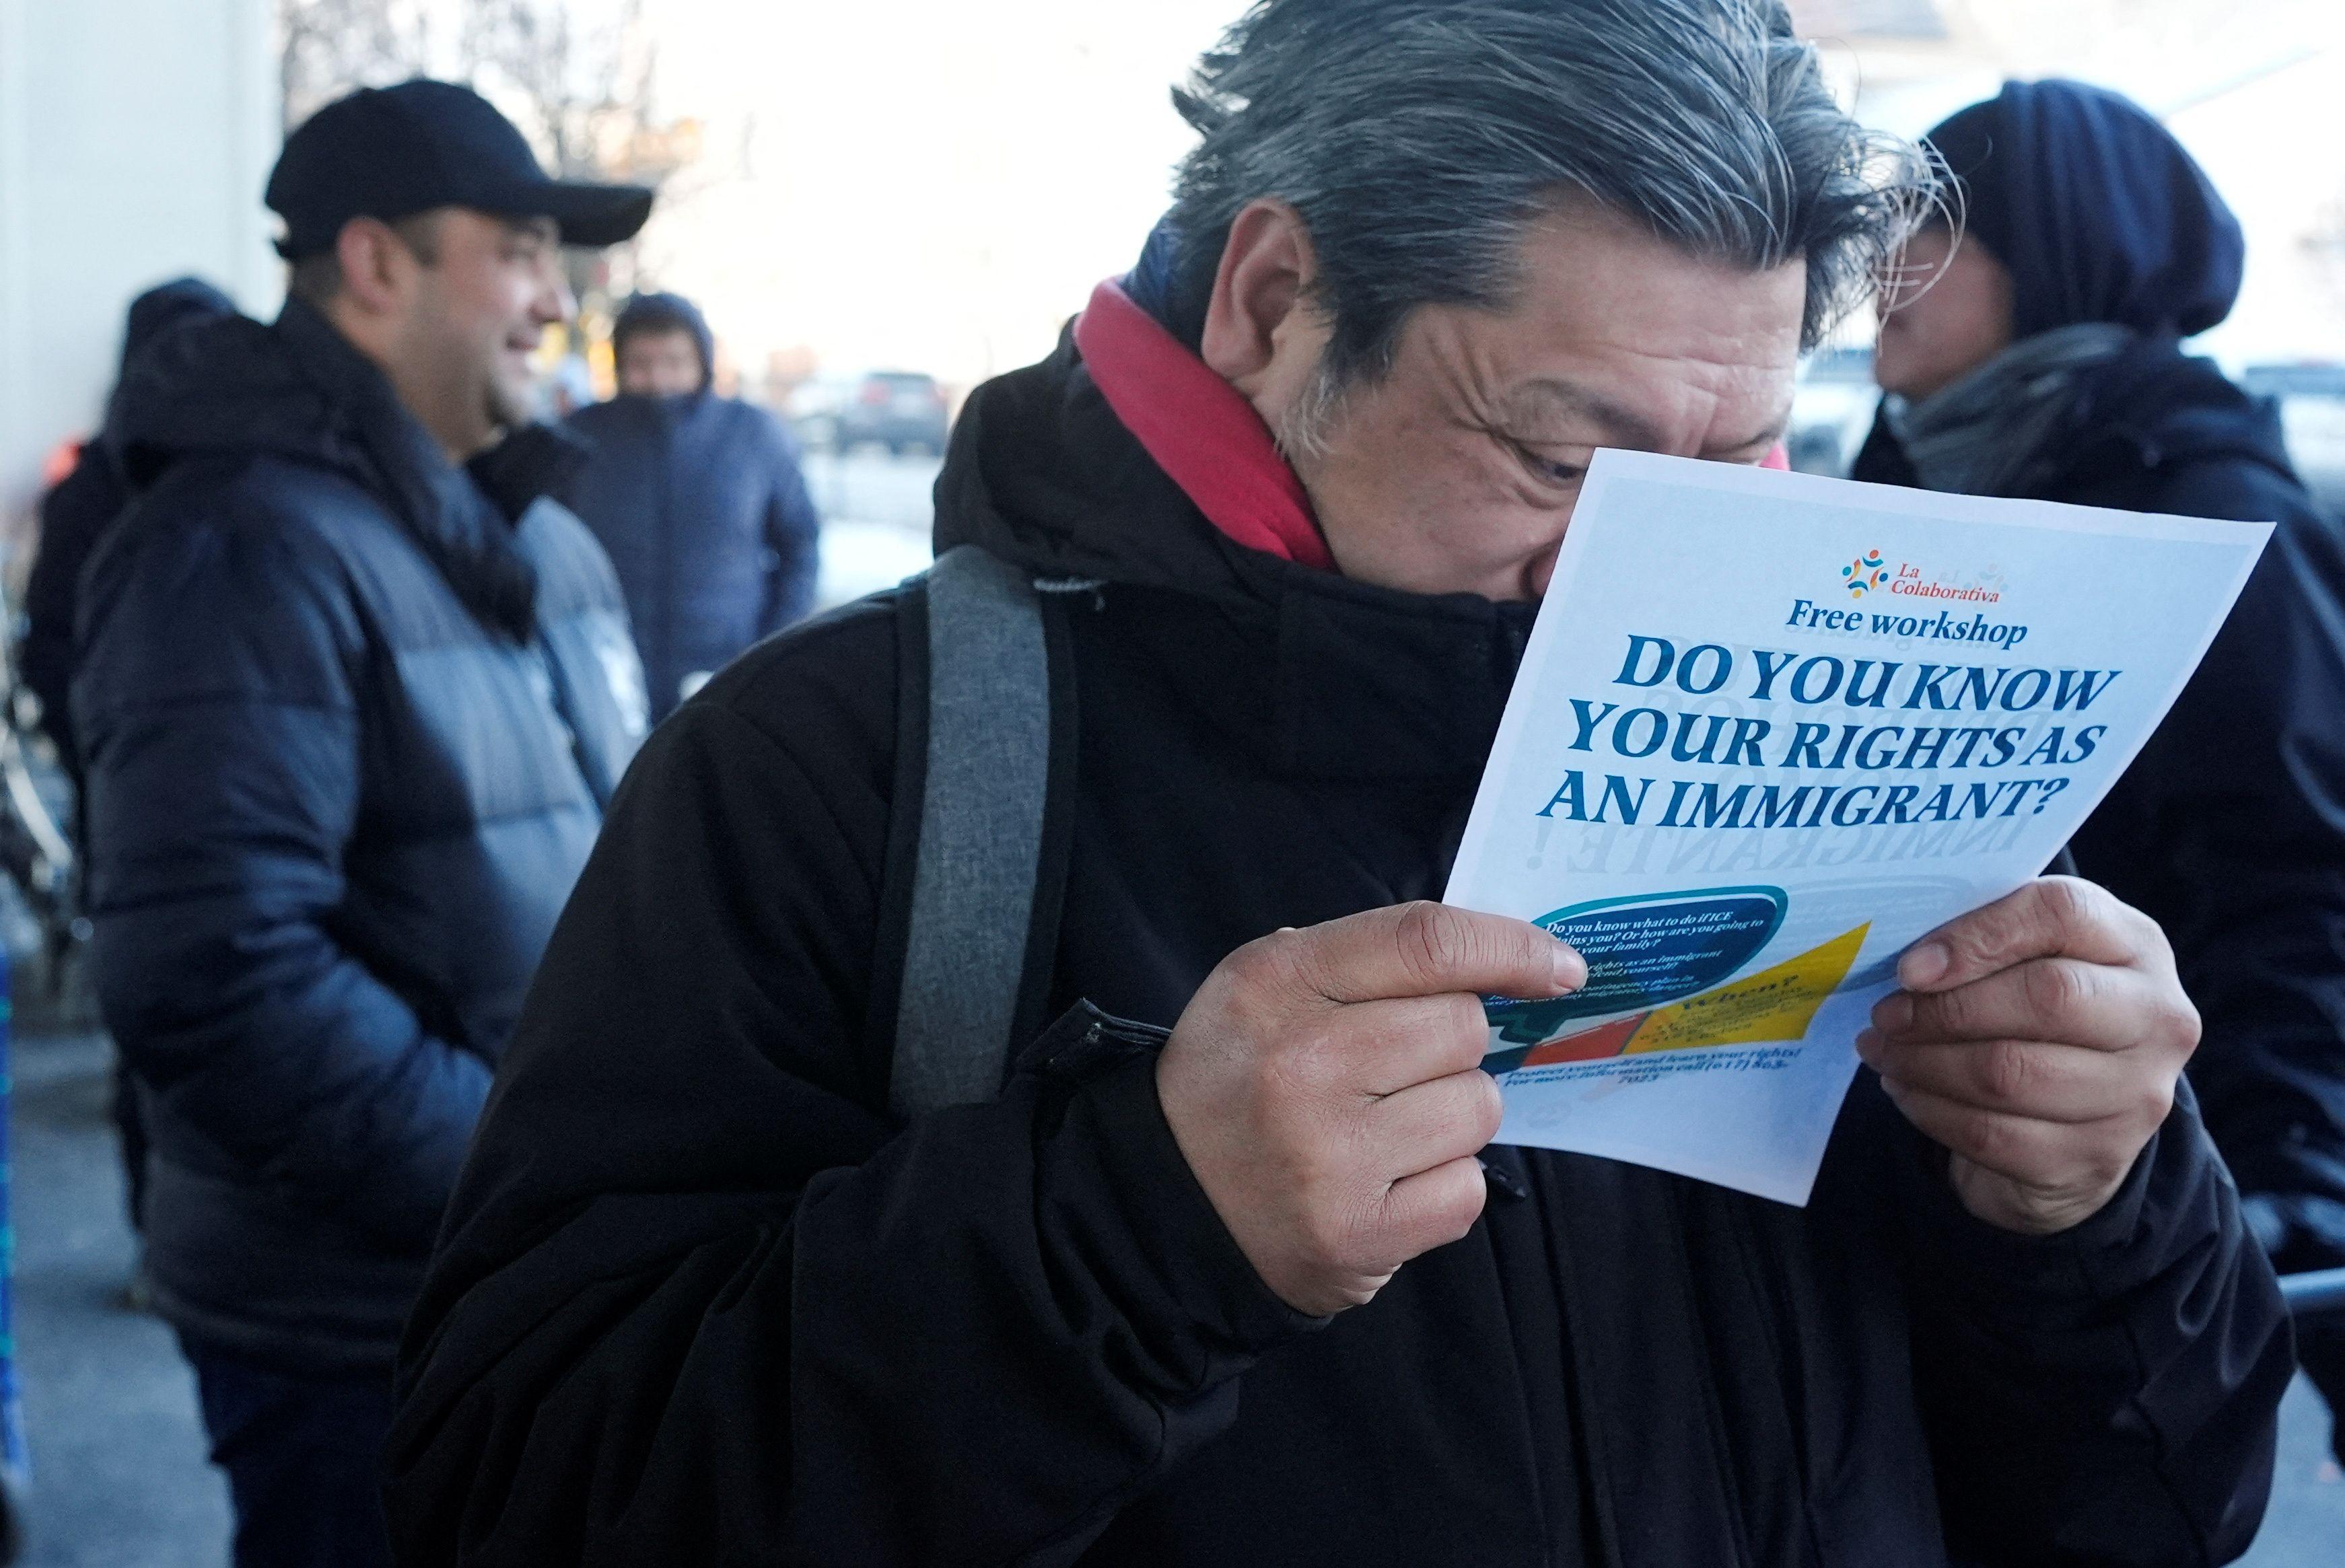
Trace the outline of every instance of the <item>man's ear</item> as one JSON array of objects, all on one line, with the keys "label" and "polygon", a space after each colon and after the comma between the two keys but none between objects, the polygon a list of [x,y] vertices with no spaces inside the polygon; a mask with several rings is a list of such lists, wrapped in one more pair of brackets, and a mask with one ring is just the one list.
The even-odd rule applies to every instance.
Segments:
[{"label": "man's ear", "polygon": [[1315,250],[1302,216],[1284,201],[1263,197],[1246,205],[1233,224],[1220,263],[1205,320],[1200,354],[1207,365],[1242,391],[1254,392],[1279,356],[1283,338],[1293,336],[1314,315],[1307,298],[1316,276]]},{"label": "man's ear", "polygon": [[415,257],[391,227],[377,219],[361,216],[346,223],[336,238],[336,255],[340,272],[340,292],[350,304],[370,317],[397,315],[412,288],[412,274],[419,265]]}]

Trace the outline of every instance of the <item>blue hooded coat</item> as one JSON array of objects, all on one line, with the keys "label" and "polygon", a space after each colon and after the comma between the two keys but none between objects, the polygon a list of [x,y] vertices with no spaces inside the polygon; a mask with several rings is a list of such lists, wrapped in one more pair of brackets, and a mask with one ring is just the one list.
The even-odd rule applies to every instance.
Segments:
[{"label": "blue hooded coat", "polygon": [[[2191,1068],[2208,1127],[2249,1200],[2249,1213],[2284,1272],[2345,1265],[2345,531],[2316,508],[2291,468],[2276,412],[2178,344],[2227,317],[2240,287],[2245,249],[2238,225],[2199,168],[2156,120],[2117,95],[2071,82],[2017,83],[1945,122],[1930,137],[1965,189],[1969,234],[2011,272],[2017,337],[2085,322],[2114,322],[2138,334],[2131,349],[2086,375],[2063,427],[2025,486],[2029,498],[2139,511],[2277,523],[2276,533],[2228,622],[2165,723],[2071,844],[2079,871],[2158,920],[2174,946],[2182,979],[2204,1019],[2204,1040]],[[1919,480],[1884,416],[1856,461],[1855,479],[1913,485]],[[2345,1333],[2314,1328],[2304,1336],[2305,1363],[2334,1401],[2345,1396]]]},{"label": "blue hooded coat", "polygon": [[699,345],[704,379],[697,391],[668,399],[625,395],[579,411],[569,423],[595,450],[569,492],[574,506],[608,551],[624,592],[647,674],[653,718],[661,719],[680,702],[686,682],[716,672],[752,643],[802,617],[813,602],[820,523],[801,473],[795,442],[768,413],[710,389],[713,340],[700,312],[679,296],[638,296],[622,311],[614,334],[617,343],[634,331],[684,329]]}]

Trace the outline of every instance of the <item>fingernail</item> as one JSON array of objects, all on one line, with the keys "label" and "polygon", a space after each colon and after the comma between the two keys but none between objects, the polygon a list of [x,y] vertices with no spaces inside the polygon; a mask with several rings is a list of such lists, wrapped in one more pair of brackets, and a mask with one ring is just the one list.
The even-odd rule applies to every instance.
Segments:
[{"label": "fingernail", "polygon": [[1554,986],[1559,992],[1577,990],[1585,983],[1587,976],[1587,965],[1577,950],[1558,940],[1554,948]]},{"label": "fingernail", "polygon": [[1876,1028],[1868,1027],[1860,1031],[1854,1041],[1857,1053],[1862,1060],[1870,1065],[1878,1054],[1883,1042],[1883,1037]]},{"label": "fingernail", "polygon": [[1901,983],[1910,987],[1928,986],[1943,976],[1951,966],[1952,954],[1943,943],[1926,942],[1909,949],[1901,960],[1898,972]]},{"label": "fingernail", "polygon": [[1903,1032],[1912,1026],[1914,1017],[1914,1006],[1912,996],[1901,991],[1890,995],[1877,1003],[1872,1012],[1872,1019],[1878,1029],[1892,1033]]}]

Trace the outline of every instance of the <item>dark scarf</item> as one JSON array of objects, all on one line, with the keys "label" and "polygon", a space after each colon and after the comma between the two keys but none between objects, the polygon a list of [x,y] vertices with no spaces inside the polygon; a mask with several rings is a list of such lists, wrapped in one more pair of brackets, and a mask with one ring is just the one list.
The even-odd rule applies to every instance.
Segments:
[{"label": "dark scarf", "polygon": [[2070,81],[2010,82],[1997,96],[1953,115],[1926,137],[1957,184],[1967,243],[1981,246],[2011,275],[2015,344],[1955,383],[1916,403],[1886,398],[1858,477],[1880,477],[1883,444],[1893,443],[1914,481],[1934,491],[2003,496],[2035,493],[2095,415],[2091,389],[2106,369],[2140,353],[2208,329],[2227,317],[2241,286],[2245,247],[2237,221],[2188,152],[2152,116],[2118,94]]},{"label": "dark scarf", "polygon": [[2058,457],[2085,400],[2080,392],[2095,371],[2122,357],[2140,339],[2127,328],[2102,323],[2080,323],[2037,335],[2016,343],[1954,383],[1915,403],[1893,395],[1883,400],[1883,417],[1924,487],[1935,491],[1986,496],[2022,495]]}]

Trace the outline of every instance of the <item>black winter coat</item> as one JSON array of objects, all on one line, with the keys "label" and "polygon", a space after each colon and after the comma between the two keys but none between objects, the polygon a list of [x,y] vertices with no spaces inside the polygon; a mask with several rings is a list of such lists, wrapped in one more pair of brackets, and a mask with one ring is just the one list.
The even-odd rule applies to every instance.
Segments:
[{"label": "black winter coat", "polygon": [[[2056,447],[2060,460],[2027,490],[2032,499],[2279,525],[2234,612],[2164,724],[2072,844],[2080,870],[2158,920],[2175,946],[2182,979],[2204,1018],[2204,1041],[2190,1068],[2208,1125],[2243,1191],[2269,1208],[2279,1266],[2289,1272],[2345,1265],[2345,529],[2316,509],[2290,466],[2275,409],[2232,386],[2212,364],[2151,340],[2093,377]],[[1860,454],[1854,478],[1912,485],[1918,481],[1883,421]],[[2308,1339],[2306,1362],[2335,1401],[2345,1397],[2345,1337]]]},{"label": "black winter coat", "polygon": [[[21,680],[41,703],[41,726],[56,748],[61,762],[78,787],[81,773],[78,743],[70,706],[78,584],[81,572],[103,535],[132,499],[117,457],[102,437],[84,443],[73,470],[40,499],[38,546],[25,588],[25,632],[18,654]],[[198,321],[234,314],[235,304],[215,288],[191,277],[158,286],[138,296],[127,313],[122,358],[124,376],[138,355],[172,331]]]},{"label": "black winter coat", "polygon": [[[1811,1205],[1800,1210],[1626,1164],[1538,1150],[1491,1149],[1491,1203],[1467,1239],[1414,1261],[1369,1305],[1325,1322],[1299,1318],[1262,1286],[1183,1161],[1155,1098],[1152,1030],[1071,1013],[996,1102],[902,1121],[888,1111],[892,1000],[917,801],[895,799],[898,659],[924,657],[907,598],[885,594],[782,637],[740,662],[657,733],[628,782],[534,989],[404,1349],[387,1495],[401,1561],[428,1564],[927,1563],[1832,1565],[2207,1564],[2242,1551],[2260,1515],[2289,1351],[2278,1295],[2194,1112],[2179,1107],[2107,1209],[2065,1236],[2025,1239],[1973,1220],[1868,1074],[1852,1098]],[[975,541],[1049,577],[1106,580],[1063,601],[1079,735],[1051,1000],[1168,1027],[1217,960],[1251,937],[1442,890],[1530,621],[1528,607],[1391,592],[1253,555],[1223,541],[1124,432],[1068,348],[980,391],[939,484],[939,547]]]},{"label": "black winter coat", "polygon": [[98,440],[84,443],[73,470],[42,496],[39,505],[39,546],[25,587],[26,630],[18,652],[19,675],[41,703],[41,727],[54,744],[66,771],[78,783],[81,775],[79,741],[72,715],[70,692],[75,656],[74,632],[79,574],[100,538],[129,504],[129,493],[113,459]]},{"label": "black winter coat", "polygon": [[574,518],[542,501],[543,430],[514,438],[469,474],[448,464],[379,372],[299,301],[271,328],[237,318],[186,329],[138,362],[118,400],[111,437],[141,495],[101,543],[85,575],[75,701],[86,754],[96,969],[105,1016],[132,1072],[152,1139],[146,1259],[163,1312],[188,1338],[299,1371],[384,1369],[530,976],[644,728],[639,678],[608,562]]},{"label": "black winter coat", "polygon": [[796,445],[769,413],[705,390],[674,399],[624,396],[578,411],[569,427],[591,444],[594,454],[568,491],[575,509],[609,553],[625,595],[645,663],[654,721],[674,710],[686,678],[713,673],[757,640],[803,617],[814,599],[820,524],[799,469]]}]

